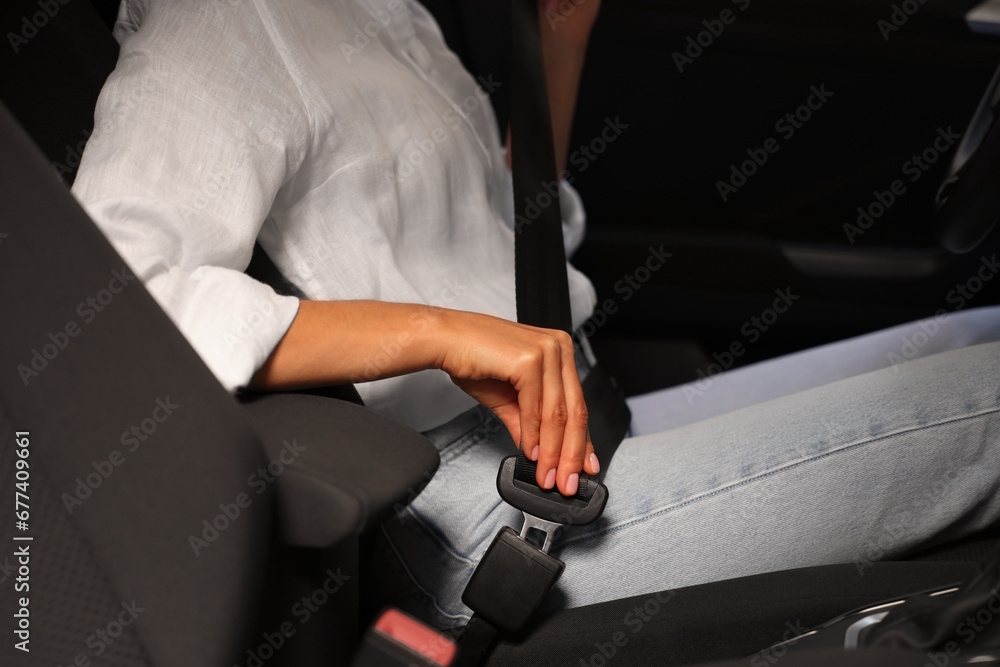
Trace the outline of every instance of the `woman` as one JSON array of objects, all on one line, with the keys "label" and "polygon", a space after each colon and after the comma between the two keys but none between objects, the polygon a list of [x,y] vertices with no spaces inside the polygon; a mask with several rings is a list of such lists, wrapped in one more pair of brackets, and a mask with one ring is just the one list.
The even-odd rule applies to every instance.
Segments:
[{"label": "woman", "polygon": [[[604,464],[612,499],[600,522],[564,535],[557,548],[569,565],[559,585],[563,604],[573,605],[762,571],[899,553],[929,539],[955,536],[997,519],[997,450],[988,437],[997,426],[997,345],[964,347],[877,372],[878,360],[849,377],[817,372],[763,403],[730,412],[722,400],[696,424],[625,440],[612,462],[597,461],[587,436],[587,417],[569,336],[514,323],[513,243],[510,177],[486,95],[447,48],[431,16],[413,0],[291,0],[277,4],[242,0],[124,0],[115,33],[123,45],[118,66],[105,85],[73,192],[227,389],[270,389],[355,381],[367,405],[428,434],[442,454],[442,469],[409,508],[384,526],[380,568],[397,573],[413,609],[438,626],[461,624],[469,614],[459,598],[468,576],[500,525],[516,522],[518,513],[500,502],[491,483],[500,459],[519,444],[538,465],[537,483],[572,496],[581,471],[594,475]],[[583,55],[600,0],[540,4],[557,154],[564,159]],[[280,296],[244,274],[255,239],[307,300]],[[595,291],[584,276],[568,265],[574,325],[579,327],[592,311]],[[579,238],[584,216],[575,192],[561,185],[567,238]],[[929,504],[921,495],[947,473],[949,480]],[[808,359],[842,359],[843,351],[819,350]],[[666,410],[670,393],[651,399]],[[719,398],[728,381],[717,375]]]}]

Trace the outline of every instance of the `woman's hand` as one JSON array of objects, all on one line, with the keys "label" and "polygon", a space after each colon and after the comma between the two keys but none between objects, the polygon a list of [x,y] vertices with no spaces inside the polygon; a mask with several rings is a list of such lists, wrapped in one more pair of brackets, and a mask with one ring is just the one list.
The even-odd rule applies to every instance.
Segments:
[{"label": "woman's hand", "polygon": [[587,429],[587,409],[576,369],[572,338],[563,331],[537,328],[487,316],[455,311],[443,311],[441,325],[443,352],[439,367],[449,373],[456,384],[496,414],[524,450],[527,457],[538,462],[536,481],[544,489],[556,487],[565,495],[572,496],[577,492],[580,470],[597,475],[599,467]]},{"label": "woman's hand", "polygon": [[296,319],[254,378],[253,385],[264,390],[375,380],[430,368],[445,370],[456,384],[494,412],[531,459],[538,462],[536,482],[545,489],[556,487],[565,495],[576,495],[580,471],[596,475],[600,469],[587,430],[587,411],[576,369],[572,340],[565,332],[536,328],[485,315],[418,305],[363,301],[301,301]]}]

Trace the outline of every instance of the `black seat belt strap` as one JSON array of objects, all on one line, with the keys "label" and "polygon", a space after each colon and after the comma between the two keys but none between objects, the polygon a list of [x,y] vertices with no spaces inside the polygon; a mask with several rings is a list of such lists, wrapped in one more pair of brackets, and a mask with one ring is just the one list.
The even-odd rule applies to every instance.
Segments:
[{"label": "black seat belt strap", "polygon": [[[558,178],[550,111],[542,52],[537,0],[512,0],[511,108],[510,113],[515,222],[515,283],[518,322],[573,333],[561,208],[558,194]],[[595,365],[583,380],[584,395],[590,410],[590,434],[599,461],[606,467],[629,427],[631,415],[618,387],[601,366]],[[534,467],[522,453],[515,479],[526,482],[533,480]]]},{"label": "black seat belt strap", "polygon": [[[515,210],[515,277],[517,316],[520,323],[573,333],[560,201],[545,188],[558,184],[553,136],[542,54],[537,0],[512,0],[511,108],[510,113],[512,163]],[[529,206],[539,212],[532,218],[528,213]]]},{"label": "black seat belt strap", "polygon": [[[512,0],[511,128],[513,180],[515,205],[515,260],[517,315],[520,323],[572,333],[572,319],[560,203],[552,188],[559,183],[541,45],[538,0]],[[524,512],[525,522],[520,535],[506,526],[499,532],[478,565],[463,594],[463,602],[475,612],[462,637],[456,666],[469,667],[483,663],[496,641],[498,630],[508,635],[521,632],[563,572],[564,563],[548,554],[554,533],[560,526],[589,524],[601,516],[609,494],[605,486],[581,474],[578,493],[574,498],[565,498],[556,490],[542,490],[535,481],[535,462],[528,461],[521,450],[516,457],[505,458],[497,477],[498,492],[506,502]],[[621,437],[600,459],[608,462]]]}]

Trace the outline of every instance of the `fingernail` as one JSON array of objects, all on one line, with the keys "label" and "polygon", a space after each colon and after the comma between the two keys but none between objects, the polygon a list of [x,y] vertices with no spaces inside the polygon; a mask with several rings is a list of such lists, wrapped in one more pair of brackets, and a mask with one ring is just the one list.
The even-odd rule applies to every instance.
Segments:
[{"label": "fingernail", "polygon": [[578,490],[579,473],[574,473],[569,476],[566,484],[567,496],[575,496]]},{"label": "fingernail", "polygon": [[537,461],[539,456],[539,445],[535,445],[533,449],[529,458],[533,461]]},{"label": "fingernail", "polygon": [[595,453],[592,452],[589,456],[589,461],[593,470],[594,474],[600,473],[600,465],[597,458]]},{"label": "fingernail", "polygon": [[543,486],[544,489],[551,489],[555,486],[556,469],[554,468],[549,470],[546,476]]}]

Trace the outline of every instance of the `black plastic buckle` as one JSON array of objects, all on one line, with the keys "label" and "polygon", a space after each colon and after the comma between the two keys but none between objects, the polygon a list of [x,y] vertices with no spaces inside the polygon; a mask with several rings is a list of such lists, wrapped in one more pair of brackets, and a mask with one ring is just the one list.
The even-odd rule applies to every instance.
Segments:
[{"label": "black plastic buckle", "polygon": [[541,606],[542,602],[562,573],[565,566],[562,561],[547,554],[521,538],[507,526],[500,531],[475,570],[462,596],[463,602],[491,625],[513,635],[520,631],[534,612]]},{"label": "black plastic buckle", "polygon": [[[575,497],[565,497],[557,489],[547,490],[542,489],[535,484],[518,480],[515,475],[518,464],[518,456],[509,456],[503,460],[497,478],[498,491],[503,500],[517,509],[543,520],[566,525],[587,525],[597,520],[602,514],[608,499],[608,491],[606,486],[589,476],[581,475],[579,490]],[[538,465],[524,458],[521,462],[522,467],[528,466],[533,478],[534,468]]]}]

